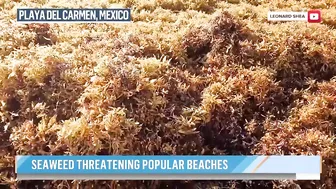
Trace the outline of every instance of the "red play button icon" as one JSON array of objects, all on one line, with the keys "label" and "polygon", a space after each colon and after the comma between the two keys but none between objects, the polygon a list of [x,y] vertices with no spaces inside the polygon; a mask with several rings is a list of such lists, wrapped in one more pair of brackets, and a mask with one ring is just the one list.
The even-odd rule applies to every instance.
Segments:
[{"label": "red play button icon", "polygon": [[322,20],[321,15],[321,11],[319,10],[309,10],[308,13],[308,22],[311,23],[320,23]]}]

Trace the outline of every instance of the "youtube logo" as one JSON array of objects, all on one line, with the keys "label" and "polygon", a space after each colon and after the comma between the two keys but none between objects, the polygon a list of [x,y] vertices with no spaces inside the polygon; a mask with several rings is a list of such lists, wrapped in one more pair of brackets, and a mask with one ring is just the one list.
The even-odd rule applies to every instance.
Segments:
[{"label": "youtube logo", "polygon": [[308,22],[311,23],[320,23],[322,20],[321,15],[321,11],[319,10],[309,10],[308,13]]}]

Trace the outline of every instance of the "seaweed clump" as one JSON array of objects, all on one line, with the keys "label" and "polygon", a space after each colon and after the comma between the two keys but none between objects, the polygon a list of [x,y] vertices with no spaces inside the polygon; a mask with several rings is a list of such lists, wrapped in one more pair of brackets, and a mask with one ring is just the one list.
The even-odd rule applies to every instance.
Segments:
[{"label": "seaweed clump", "polygon": [[[267,23],[260,19],[265,9],[260,5],[268,2],[238,1],[221,2],[217,1],[116,1],[133,8],[135,21],[131,24],[122,25],[96,24],[55,24],[17,25],[10,21],[14,18],[10,10],[16,5],[35,6],[42,2],[4,2],[4,11],[0,46],[0,178],[3,185],[14,188],[94,188],[287,188],[335,188],[335,129],[336,61],[336,34],[330,25],[298,23]],[[19,154],[70,155],[210,155],[218,154],[235,155],[320,154],[323,158],[323,172],[320,181],[121,181],[17,181],[14,172],[14,157]],[[89,1],[85,4],[106,7],[108,3]],[[58,5],[48,3],[43,6],[74,6],[61,1]]]}]

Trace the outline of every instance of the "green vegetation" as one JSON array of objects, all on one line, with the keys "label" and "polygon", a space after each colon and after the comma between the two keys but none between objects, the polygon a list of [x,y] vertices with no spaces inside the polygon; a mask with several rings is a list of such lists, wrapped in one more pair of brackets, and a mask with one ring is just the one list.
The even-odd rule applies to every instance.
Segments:
[{"label": "green vegetation", "polygon": [[[71,4],[67,1],[26,0],[0,1],[0,112],[0,183],[15,188],[33,188],[36,184],[41,188],[235,188],[261,188],[336,188],[335,134],[336,114],[336,21],[336,1],[331,0],[313,1],[234,0],[225,1],[207,0],[158,0],[82,1]],[[269,154],[319,154],[323,156],[323,171],[321,181],[121,181],[31,181],[19,182],[15,180],[14,167],[15,154],[128,154],[140,155],[185,154]],[[33,24],[25,25],[15,23],[17,7],[108,7],[116,5],[133,8],[133,24]],[[269,8],[277,10],[299,10],[313,8],[322,8],[323,24],[310,24],[303,22],[269,23],[266,16]]]}]

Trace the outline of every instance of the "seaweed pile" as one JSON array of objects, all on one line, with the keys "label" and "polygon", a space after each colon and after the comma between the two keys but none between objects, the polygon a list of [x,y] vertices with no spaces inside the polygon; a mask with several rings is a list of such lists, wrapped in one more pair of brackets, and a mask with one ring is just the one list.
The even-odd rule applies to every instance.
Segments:
[{"label": "seaweed pile", "polygon": [[[162,1],[123,0],[119,1],[80,1],[70,4],[65,1],[0,1],[0,135],[0,185],[12,188],[216,188],[336,188],[335,136],[336,112],[336,24],[332,19],[336,12],[336,2],[326,0],[318,2],[312,1],[249,1],[229,0],[225,2],[212,0]],[[107,155],[116,154],[149,155],[209,155],[216,154],[239,155],[263,154],[267,155],[290,154],[323,155],[323,172],[320,181],[103,181],[16,181],[14,170],[14,157],[19,154],[66,155]],[[133,22],[128,24],[17,24],[15,12],[17,7],[112,7],[116,3],[123,7],[132,7]],[[323,24],[310,24],[303,22],[268,22],[266,16],[269,9],[293,10],[315,8],[323,9]]]}]

